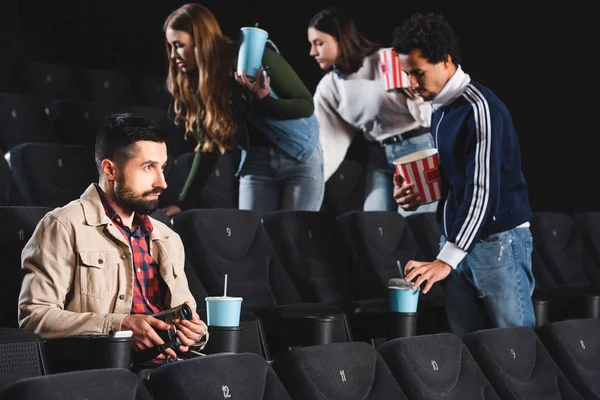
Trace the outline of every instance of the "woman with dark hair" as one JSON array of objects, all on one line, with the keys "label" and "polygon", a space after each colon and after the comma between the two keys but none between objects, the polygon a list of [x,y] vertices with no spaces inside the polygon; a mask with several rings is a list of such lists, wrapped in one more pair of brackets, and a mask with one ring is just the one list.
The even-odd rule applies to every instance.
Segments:
[{"label": "woman with dark hair", "polygon": [[186,183],[180,195],[180,203],[166,208],[167,215],[171,216],[193,205],[189,204],[189,192],[200,192],[209,175],[201,172],[211,171],[202,162],[212,163],[217,159],[212,154],[216,151],[223,152],[237,146],[242,151],[238,174],[240,178],[239,208],[252,210],[261,215],[280,209],[316,211],[320,209],[324,191],[322,153],[318,138],[319,132],[311,94],[292,68],[276,50],[266,46],[262,60],[263,67],[269,65],[269,75],[264,79],[260,68],[255,78],[235,74],[238,44],[223,34],[217,20],[208,9],[198,4],[186,4],[171,13],[164,23],[165,42],[169,64],[168,88],[173,97],[174,122],[184,122],[186,137],[193,137],[197,142],[195,159]]},{"label": "woman with dark hair", "polygon": [[[410,153],[434,147],[429,127],[431,112],[430,105],[406,89],[388,93],[383,86],[378,51],[381,46],[368,40],[359,32],[351,18],[339,8],[332,7],[323,10],[314,15],[308,25],[308,39],[311,45],[310,55],[314,57],[321,69],[328,72],[318,84],[314,98],[315,110],[320,128],[320,140],[323,147],[325,181],[333,174],[342,162],[351,143],[357,134],[362,134],[369,142],[364,211],[398,211],[406,216],[407,211],[398,208],[393,196],[394,160]],[[437,202],[419,207],[418,212],[436,211]]]}]

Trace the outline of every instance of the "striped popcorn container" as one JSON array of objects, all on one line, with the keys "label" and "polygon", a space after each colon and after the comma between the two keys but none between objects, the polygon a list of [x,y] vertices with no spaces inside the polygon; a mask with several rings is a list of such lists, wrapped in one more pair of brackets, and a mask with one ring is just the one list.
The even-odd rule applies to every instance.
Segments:
[{"label": "striped popcorn container", "polygon": [[386,91],[390,91],[403,88],[409,87],[409,78],[407,73],[401,70],[401,65],[396,52],[393,48],[385,48],[378,51],[380,68]]},{"label": "striped popcorn container", "polygon": [[441,182],[441,178],[439,170],[439,159],[437,149],[429,149],[423,151],[415,152],[395,160],[394,163],[397,173],[401,175],[407,184],[414,183],[417,191],[421,194],[422,204],[425,204],[440,200],[442,192]]}]

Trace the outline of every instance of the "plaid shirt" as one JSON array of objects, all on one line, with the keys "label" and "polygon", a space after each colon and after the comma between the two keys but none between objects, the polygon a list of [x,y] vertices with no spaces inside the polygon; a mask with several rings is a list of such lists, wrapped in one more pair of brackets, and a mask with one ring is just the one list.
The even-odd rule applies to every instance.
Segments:
[{"label": "plaid shirt", "polygon": [[122,220],[115,210],[109,203],[103,191],[96,184],[96,188],[100,196],[106,215],[113,221],[130,245],[132,251],[134,272],[135,280],[134,278],[133,298],[131,314],[152,314],[163,310],[166,290],[166,285],[159,272],[159,267],[152,257],[149,252],[149,238],[153,228],[151,221],[146,215],[135,215],[133,226],[137,227],[133,232],[127,227],[123,225]]}]

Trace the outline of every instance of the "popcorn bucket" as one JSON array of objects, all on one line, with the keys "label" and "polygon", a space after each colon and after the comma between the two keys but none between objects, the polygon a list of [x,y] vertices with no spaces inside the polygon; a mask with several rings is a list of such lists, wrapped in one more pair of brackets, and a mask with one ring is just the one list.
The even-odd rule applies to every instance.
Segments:
[{"label": "popcorn bucket", "polygon": [[413,153],[397,159],[394,162],[397,173],[401,175],[407,184],[414,183],[416,189],[420,194],[422,201],[422,205],[440,200],[442,195],[441,178],[439,170],[439,159],[437,149],[430,149]]},{"label": "popcorn bucket", "polygon": [[379,50],[379,63],[386,91],[391,91],[403,88],[406,88],[410,86],[408,74],[401,69],[401,65],[396,52],[393,48],[387,48]]}]

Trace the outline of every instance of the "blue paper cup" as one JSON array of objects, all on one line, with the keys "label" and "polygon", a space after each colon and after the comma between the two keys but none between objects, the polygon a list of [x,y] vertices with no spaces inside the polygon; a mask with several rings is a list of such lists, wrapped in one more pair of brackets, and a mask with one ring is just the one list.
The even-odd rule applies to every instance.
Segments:
[{"label": "blue paper cup", "polygon": [[232,327],[237,327],[240,323],[240,318],[242,299],[241,297],[232,297],[217,296],[213,297],[207,297],[205,298],[207,313],[207,326]]},{"label": "blue paper cup", "polygon": [[409,313],[413,313],[417,311],[419,293],[419,289],[413,290],[408,283],[403,285],[388,286],[389,296],[389,301],[390,311],[394,312]]},{"label": "blue paper cup", "polygon": [[247,76],[256,77],[257,71],[261,67],[263,55],[268,35],[266,31],[262,29],[254,27],[243,27],[240,31],[240,40],[237,64],[237,74],[241,75],[244,69]]}]

